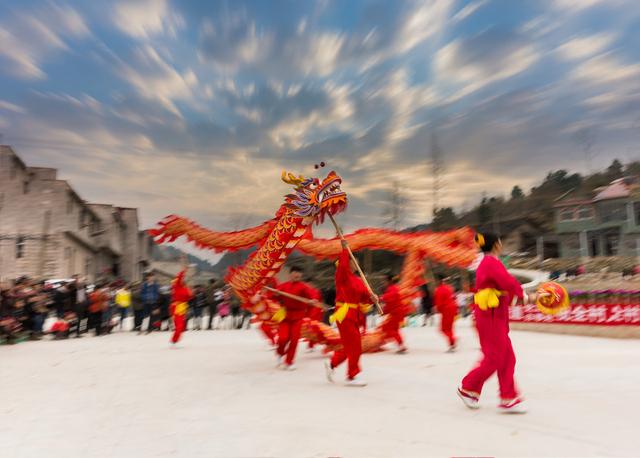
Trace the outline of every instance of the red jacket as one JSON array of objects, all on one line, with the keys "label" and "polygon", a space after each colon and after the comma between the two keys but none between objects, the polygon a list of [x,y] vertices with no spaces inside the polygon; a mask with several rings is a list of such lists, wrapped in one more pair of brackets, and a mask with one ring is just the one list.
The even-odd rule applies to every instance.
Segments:
[{"label": "red jacket", "polygon": [[[341,253],[339,258],[335,276],[336,294],[336,307],[338,307],[338,303],[347,303],[367,305],[372,303],[369,293],[361,278],[352,272],[350,266],[350,256],[348,251],[345,247]],[[360,310],[356,309],[350,308],[347,314],[347,319],[359,321],[360,314]]]},{"label": "red jacket", "polygon": [[401,298],[400,291],[397,285],[391,284],[385,291],[381,298],[384,303],[384,313],[391,315],[395,318],[403,319],[406,314],[406,309],[403,303]]},{"label": "red jacket", "polygon": [[444,313],[448,312],[457,311],[458,306],[455,297],[453,288],[449,285],[445,284],[440,284],[436,289],[434,295],[434,303],[437,309],[440,313]]},{"label": "red jacket", "polygon": [[[278,300],[286,310],[286,316],[285,321],[293,321],[303,319],[307,314],[308,304],[294,299],[283,296],[279,296]],[[289,281],[279,285],[277,289],[284,292],[309,299],[319,300],[319,295],[316,290],[306,283],[302,282],[293,282]]]},{"label": "red jacket", "polygon": [[107,304],[109,299],[102,289],[97,289],[89,295],[90,305],[89,303],[88,311],[91,313],[104,312],[107,308]]},{"label": "red jacket", "polygon": [[476,273],[476,292],[489,287],[504,292],[499,298],[500,303],[498,307],[483,311],[476,306],[474,308],[477,314],[491,317],[498,320],[504,324],[506,329],[508,329],[509,314],[508,309],[514,297],[522,299],[524,295],[520,284],[506,269],[500,260],[494,256],[486,254],[483,258],[478,267]]},{"label": "red jacket", "polygon": [[[308,317],[314,320],[321,321],[325,310],[321,307],[309,306],[307,313]],[[314,287],[310,287],[314,294],[313,300],[314,299],[322,302],[322,295],[320,291]]]}]

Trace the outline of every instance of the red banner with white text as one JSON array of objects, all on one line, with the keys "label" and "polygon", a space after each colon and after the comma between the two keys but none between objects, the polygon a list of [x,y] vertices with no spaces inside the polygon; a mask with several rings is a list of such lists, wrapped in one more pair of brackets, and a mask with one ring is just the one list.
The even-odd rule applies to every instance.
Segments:
[{"label": "red banner with white text", "polygon": [[510,308],[510,320],[514,322],[538,323],[577,324],[610,326],[623,325],[640,326],[640,304],[619,304],[598,303],[594,304],[573,304],[566,310],[556,315],[546,315],[540,312],[535,305],[518,305]]}]

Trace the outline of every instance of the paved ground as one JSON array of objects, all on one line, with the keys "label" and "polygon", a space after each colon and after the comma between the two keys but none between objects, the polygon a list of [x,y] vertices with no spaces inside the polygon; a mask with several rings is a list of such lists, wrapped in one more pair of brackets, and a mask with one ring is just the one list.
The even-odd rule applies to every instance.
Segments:
[{"label": "paved ground", "polygon": [[549,456],[640,456],[638,410],[640,399],[640,342],[519,332],[512,333],[519,360],[517,374],[531,411],[525,416],[504,416],[496,413],[496,380],[490,380],[479,412],[467,411],[454,394],[457,382],[478,356],[473,330],[463,325],[461,350],[455,354],[444,354],[445,344],[433,327],[406,329],[411,352],[405,356],[386,353],[365,356],[363,363],[370,386],[361,390],[326,383],[319,354],[301,354],[298,371],[290,373],[273,370],[273,359],[256,331],[187,332],[182,350],[168,350],[166,333],[144,336],[123,333],[104,337],[64,341],[27,343],[0,349],[0,457],[140,457],[163,456],[198,457],[304,457]]}]

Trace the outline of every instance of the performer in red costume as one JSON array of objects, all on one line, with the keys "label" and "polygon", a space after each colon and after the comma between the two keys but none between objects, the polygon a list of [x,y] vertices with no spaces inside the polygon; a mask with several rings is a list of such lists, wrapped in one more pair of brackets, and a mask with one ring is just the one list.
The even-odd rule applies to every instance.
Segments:
[{"label": "performer in red costume", "polygon": [[193,298],[193,294],[191,290],[185,282],[186,269],[185,267],[175,278],[172,283],[172,301],[170,305],[170,314],[173,318],[174,324],[174,332],[171,339],[172,346],[174,346],[179,340],[186,327],[186,323],[188,308],[188,302]]},{"label": "performer in red costume", "polygon": [[401,299],[400,292],[394,276],[389,274],[386,279],[387,282],[385,291],[381,298],[384,305],[384,311],[387,317],[383,325],[383,332],[394,339],[398,345],[397,353],[404,354],[407,350],[400,332],[400,328],[405,318],[407,310]]},{"label": "performer in red costume", "polygon": [[332,321],[337,322],[343,348],[334,352],[330,362],[325,362],[326,373],[329,381],[333,383],[334,369],[346,360],[348,361],[347,378],[346,385],[362,387],[366,386],[366,382],[357,376],[360,372],[359,362],[362,351],[361,344],[361,337],[359,328],[363,312],[366,313],[372,302],[376,301],[378,297],[371,297],[361,278],[353,272],[354,268],[351,266],[349,253],[346,241],[342,240],[343,249],[338,260],[335,277],[336,293],[336,311],[332,316]]},{"label": "performer in red costume", "polygon": [[477,409],[483,385],[488,378],[497,372],[501,401],[498,407],[500,411],[507,413],[525,413],[526,409],[515,385],[514,374],[516,360],[509,334],[509,306],[515,300],[536,302],[536,294],[528,296],[514,277],[509,274],[499,258],[502,248],[501,238],[493,234],[477,234],[476,241],[484,254],[476,273],[476,291],[473,309],[483,357],[479,364],[464,377],[457,393],[468,408]]},{"label": "performer in red costume", "polygon": [[[278,368],[286,370],[295,370],[294,360],[302,326],[302,321],[307,314],[308,304],[285,296],[280,296],[279,300],[284,310],[283,314],[278,313],[280,321],[278,332],[278,345],[277,349],[278,359]],[[293,265],[290,270],[290,278],[288,282],[283,283],[278,286],[277,290],[293,295],[313,300],[315,306],[320,306],[318,294],[316,290],[306,283],[301,281],[302,275],[302,268]]]},{"label": "performer in red costume", "polygon": [[[320,307],[313,306],[309,306],[307,312],[307,316],[310,320],[321,321],[323,320],[324,308]],[[317,301],[321,301],[322,297],[321,293],[318,289],[311,285],[310,286],[314,293],[314,297]],[[312,352],[315,346],[314,342],[309,340],[307,350],[308,352]]]},{"label": "performer in red costume", "polygon": [[454,352],[456,349],[456,339],[453,328],[455,318],[458,312],[458,307],[453,288],[445,282],[444,277],[438,277],[438,285],[434,293],[434,303],[438,311],[441,315],[441,332],[447,338],[449,345],[448,352]]}]

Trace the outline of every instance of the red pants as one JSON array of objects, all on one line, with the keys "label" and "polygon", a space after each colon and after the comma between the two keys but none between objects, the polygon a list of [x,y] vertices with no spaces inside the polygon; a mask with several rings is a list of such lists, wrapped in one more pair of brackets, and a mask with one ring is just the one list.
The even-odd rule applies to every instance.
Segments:
[{"label": "red pants", "polygon": [[476,323],[483,357],[477,367],[470,371],[462,382],[462,388],[468,391],[480,394],[485,381],[497,371],[501,399],[515,399],[518,395],[514,380],[514,375],[516,359],[508,333],[508,325],[488,317],[476,317]]},{"label": "red pants", "polygon": [[450,346],[453,346],[455,344],[456,340],[453,330],[453,326],[455,318],[457,311],[453,309],[445,310],[441,315],[441,331],[447,338]]},{"label": "red pants", "polygon": [[174,327],[175,328],[171,340],[172,343],[177,343],[180,339],[181,335],[184,331],[186,327],[186,319],[185,315],[173,315]]},{"label": "red pants", "polygon": [[260,326],[260,329],[270,342],[272,345],[276,345],[276,333],[273,328],[273,326],[263,321]]},{"label": "red pants", "polygon": [[383,326],[383,332],[390,338],[395,340],[399,346],[403,346],[404,342],[401,334],[400,329],[403,318],[390,315],[387,322]]},{"label": "red pants", "polygon": [[339,330],[343,348],[334,352],[331,362],[331,367],[334,368],[338,366],[347,359],[348,361],[348,369],[347,374],[349,379],[353,379],[360,371],[359,362],[362,351],[361,344],[361,338],[358,320],[353,320],[346,318],[342,323],[338,323]]},{"label": "red pants", "polygon": [[279,326],[278,333],[278,344],[277,353],[281,356],[286,356],[285,363],[289,365],[293,364],[295,357],[297,347],[301,332],[302,320],[283,321]]}]

